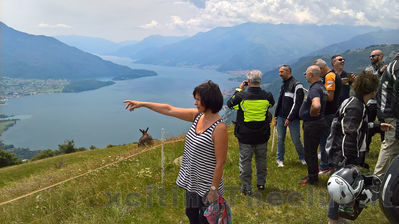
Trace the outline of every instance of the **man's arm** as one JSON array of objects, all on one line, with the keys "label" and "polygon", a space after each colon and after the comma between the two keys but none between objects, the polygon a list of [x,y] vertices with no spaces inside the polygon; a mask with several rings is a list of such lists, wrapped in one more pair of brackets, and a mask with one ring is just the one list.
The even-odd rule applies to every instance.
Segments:
[{"label": "man's arm", "polygon": [[310,110],[310,115],[311,117],[315,117],[320,115],[321,105],[320,97],[314,97],[312,100],[312,102]]},{"label": "man's arm", "polygon": [[290,112],[287,117],[287,120],[292,121],[296,116],[294,115],[298,115],[298,114],[304,98],[304,94],[303,85],[300,83],[296,85],[294,93],[294,101],[292,106]]},{"label": "man's arm", "polygon": [[326,101],[330,102],[334,100],[335,85],[335,79],[336,74],[332,72],[331,72],[327,74],[325,78],[325,87],[328,93],[328,100]]}]

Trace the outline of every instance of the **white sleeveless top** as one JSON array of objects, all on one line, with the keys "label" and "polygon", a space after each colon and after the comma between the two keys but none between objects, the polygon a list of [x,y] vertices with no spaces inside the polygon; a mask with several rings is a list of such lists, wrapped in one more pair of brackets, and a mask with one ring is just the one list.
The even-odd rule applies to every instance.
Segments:
[{"label": "white sleeveless top", "polygon": [[[196,116],[192,125],[186,136],[185,145],[182,162],[176,182],[177,185],[190,192],[194,192],[198,194],[202,197],[208,192],[211,186],[214,172],[216,165],[216,160],[212,135],[214,130],[219,123],[223,122],[222,119],[218,120],[214,123],[206,130],[198,135],[196,132],[196,127],[199,119],[203,114],[201,113]],[[218,189],[223,196],[224,190],[224,186],[223,179],[222,177]]]}]

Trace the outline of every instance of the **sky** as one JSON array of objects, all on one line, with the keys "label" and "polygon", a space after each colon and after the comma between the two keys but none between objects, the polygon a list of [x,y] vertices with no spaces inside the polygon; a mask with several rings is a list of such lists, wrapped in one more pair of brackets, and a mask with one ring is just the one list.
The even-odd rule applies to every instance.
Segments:
[{"label": "sky", "polygon": [[248,0],[105,0],[0,0],[0,21],[15,29],[32,34],[53,36],[60,35],[78,35],[104,38],[116,42],[128,40],[140,40],[150,35],[179,36],[186,35],[190,36],[200,32],[205,32],[220,26],[232,26],[247,22],[281,24],[308,24],[329,25],[333,24],[377,26],[386,29],[392,28],[399,29],[399,0]]}]

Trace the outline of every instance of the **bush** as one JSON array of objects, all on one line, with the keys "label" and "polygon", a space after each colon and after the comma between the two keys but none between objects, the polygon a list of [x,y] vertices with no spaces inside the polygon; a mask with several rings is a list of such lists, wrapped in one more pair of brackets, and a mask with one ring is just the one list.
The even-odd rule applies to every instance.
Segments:
[{"label": "bush", "polygon": [[1,149],[0,150],[0,168],[12,165],[20,164],[21,162],[21,160],[17,158],[14,154],[7,152]]},{"label": "bush", "polygon": [[48,150],[39,151],[41,152],[35,156],[32,160],[33,161],[42,159],[52,157],[57,155],[57,152],[54,151],[50,149],[46,149]]},{"label": "bush", "polygon": [[67,154],[72,153],[77,151],[74,147],[74,141],[72,140],[66,140],[65,139],[64,144],[60,144],[58,145],[60,153],[63,154]]}]

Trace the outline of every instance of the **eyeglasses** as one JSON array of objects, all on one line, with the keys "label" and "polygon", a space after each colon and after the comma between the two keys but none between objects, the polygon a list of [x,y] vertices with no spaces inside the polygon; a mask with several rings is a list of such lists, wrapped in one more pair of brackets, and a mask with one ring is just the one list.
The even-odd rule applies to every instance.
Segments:
[{"label": "eyeglasses", "polygon": [[345,61],[345,59],[343,58],[338,58],[340,59],[336,59],[341,62],[341,61]]},{"label": "eyeglasses", "polygon": [[380,56],[378,55],[371,55],[368,57],[373,58],[377,56]]}]

